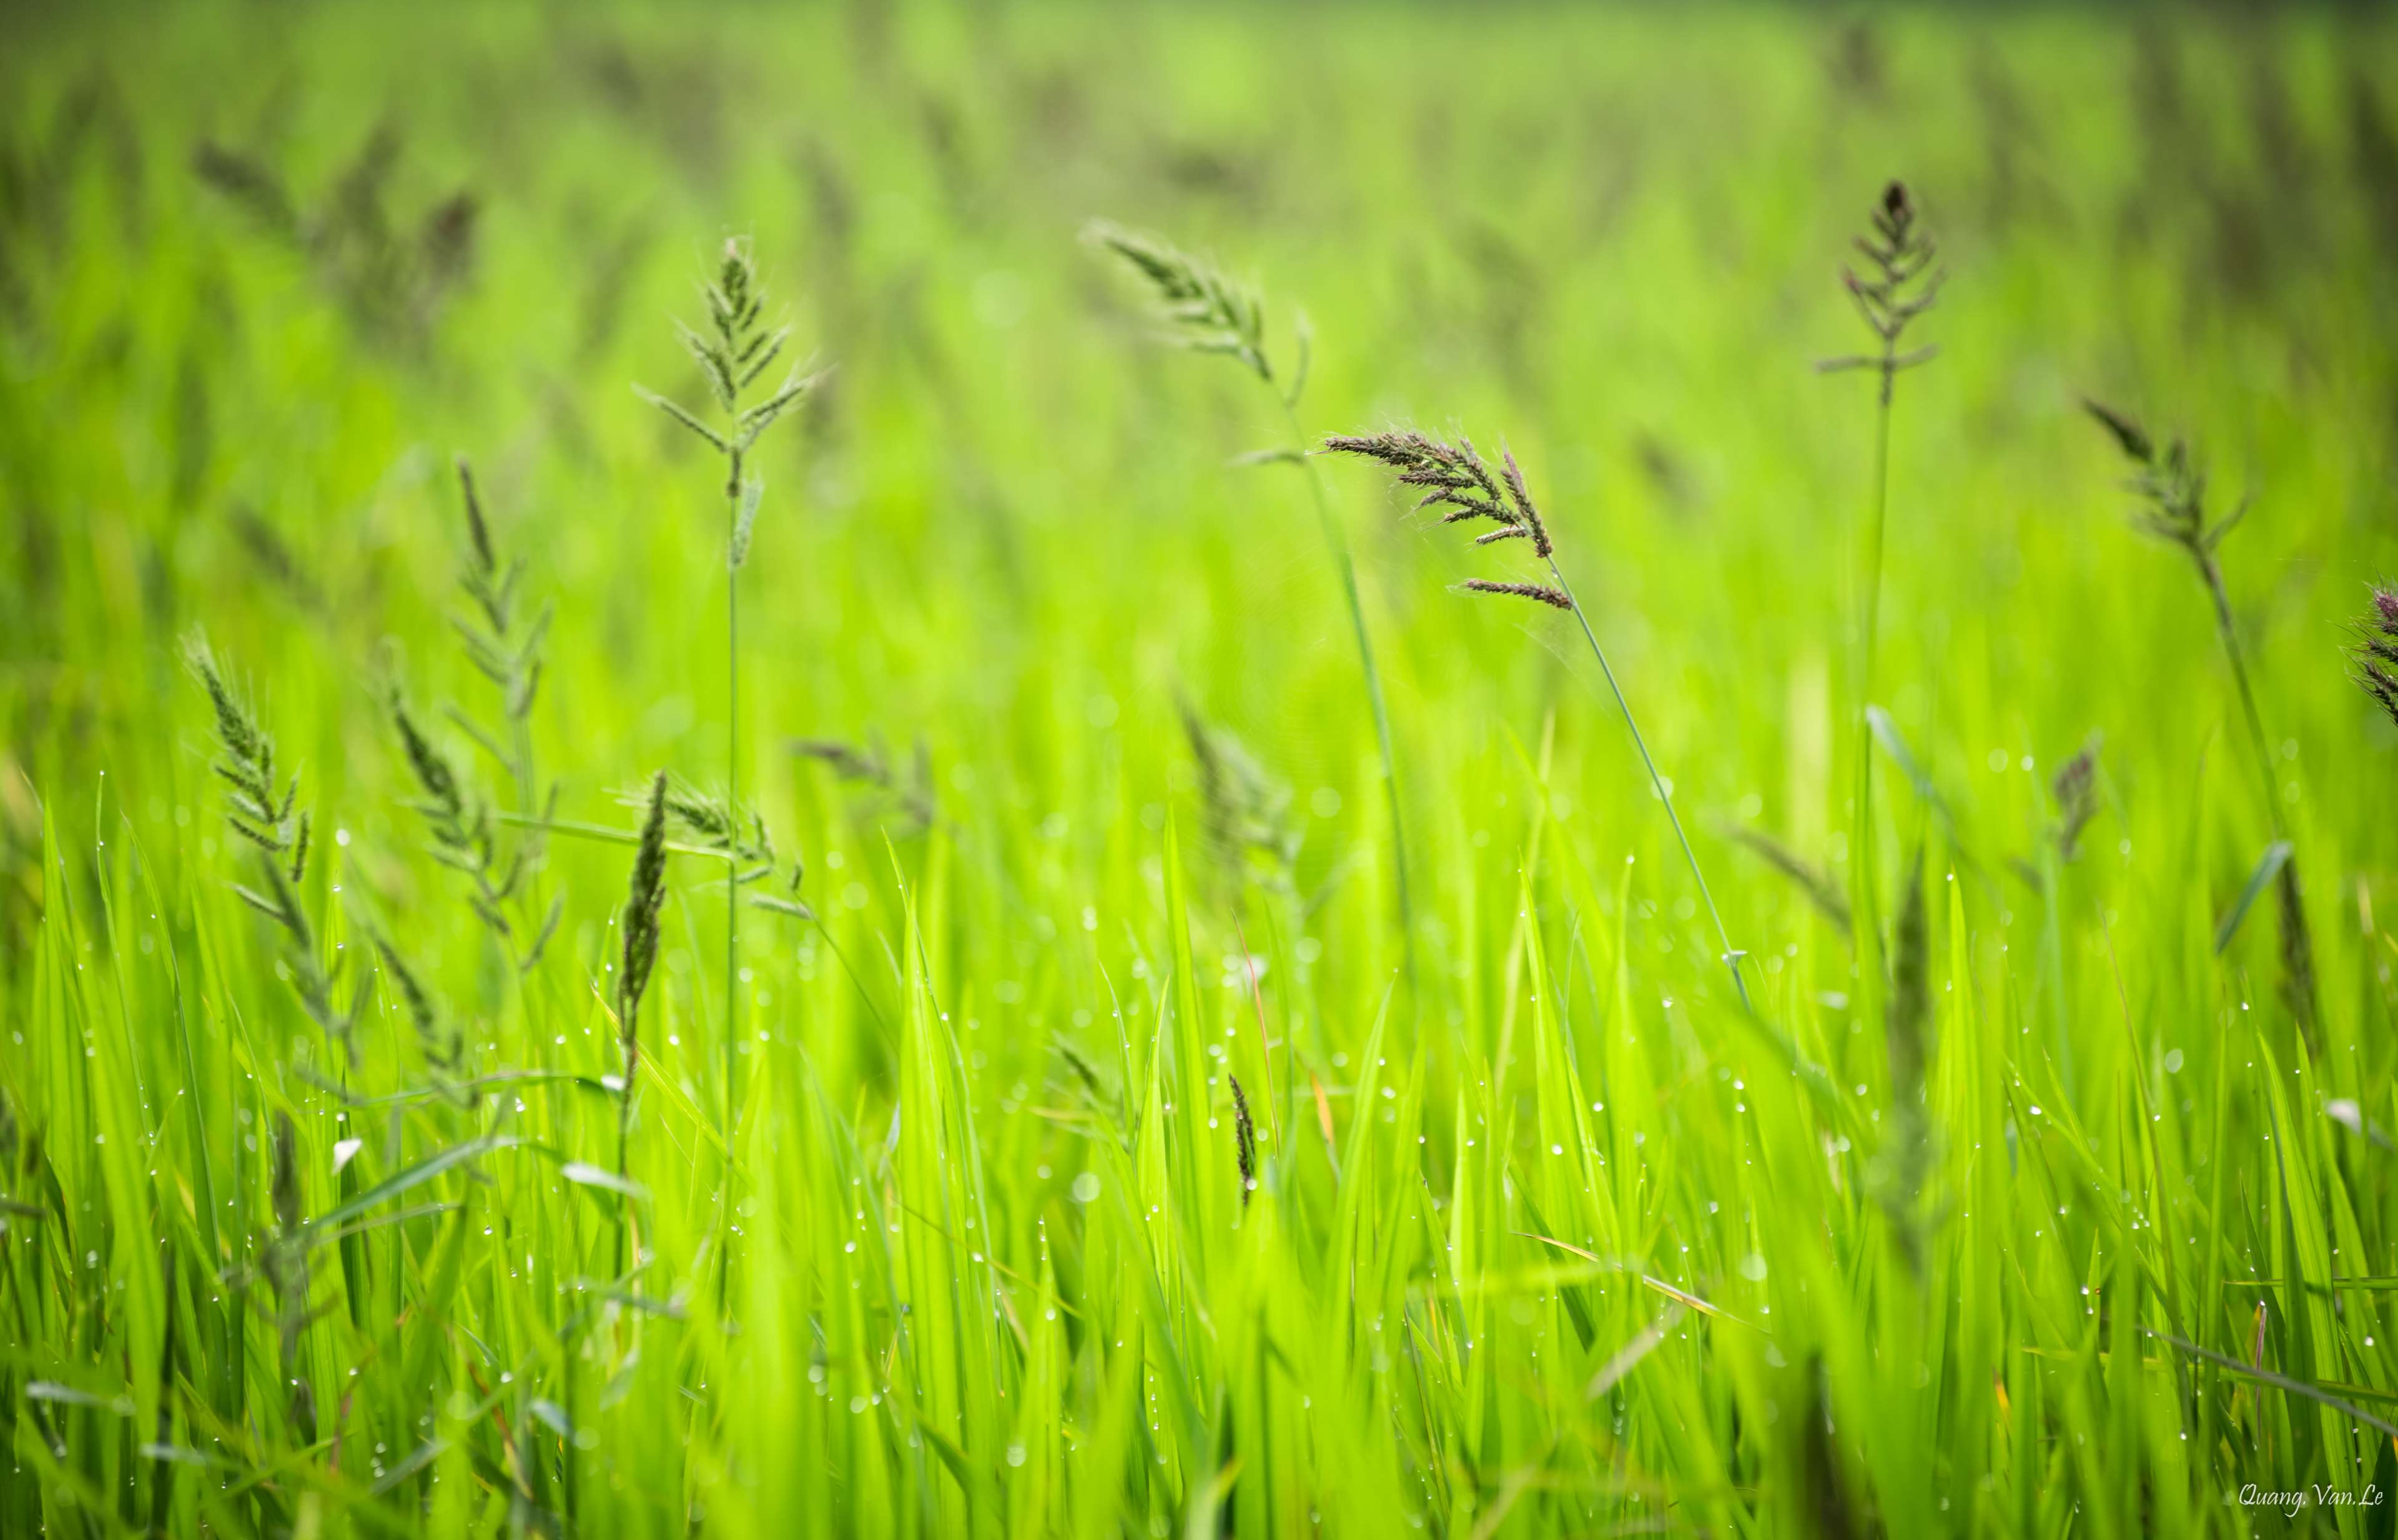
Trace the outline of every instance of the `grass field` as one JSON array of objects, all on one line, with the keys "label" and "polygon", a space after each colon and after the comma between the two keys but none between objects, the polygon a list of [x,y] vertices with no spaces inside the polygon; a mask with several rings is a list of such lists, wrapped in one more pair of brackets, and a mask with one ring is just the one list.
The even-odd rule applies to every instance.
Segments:
[{"label": "grass field", "polygon": [[[1403,7],[290,7],[11,9],[0,51],[0,1535],[1454,1535],[2391,1534],[2398,1519],[2398,731],[2342,655],[2398,535],[2398,28],[2367,13]],[[1893,347],[1939,351],[1891,379],[1817,362],[1881,349],[1841,282],[1894,177],[1947,282]],[[672,317],[747,372],[746,320],[708,327],[747,251],[790,340],[740,405],[812,356],[821,374],[744,452]],[[1499,521],[1445,524],[1383,466],[1298,449],[1405,427],[1477,445]],[[1094,218],[1211,258],[1125,260]],[[1466,583],[1570,584],[1569,612]]]}]

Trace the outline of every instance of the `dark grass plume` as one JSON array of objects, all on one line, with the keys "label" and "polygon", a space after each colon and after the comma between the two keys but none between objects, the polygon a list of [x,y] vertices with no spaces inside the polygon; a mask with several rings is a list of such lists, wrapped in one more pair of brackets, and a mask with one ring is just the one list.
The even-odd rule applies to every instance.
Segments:
[{"label": "dark grass plume", "polygon": [[1241,1196],[1244,1208],[1247,1206],[1257,1186],[1257,1138],[1255,1126],[1246,1097],[1238,1078],[1228,1074],[1227,1078],[1233,1104],[1236,1156],[1241,1183]]},{"label": "dark grass plume", "polygon": [[[1461,437],[1454,444],[1410,429],[1394,429],[1369,435],[1330,435],[1323,441],[1323,451],[1371,459],[1394,470],[1397,484],[1423,491],[1415,507],[1436,510],[1443,524],[1490,522],[1498,527],[1475,536],[1476,547],[1518,539],[1528,541],[1534,560],[1554,564],[1554,544],[1511,452],[1502,449],[1502,469],[1495,475],[1469,439]],[[1472,580],[1465,587],[1476,591],[1514,594],[1570,611],[1574,604],[1561,586]]]},{"label": "dark grass plume", "polygon": [[1121,1100],[1109,1091],[1097,1068],[1088,1058],[1071,1045],[1058,1039],[1050,1046],[1072,1074],[1075,1083],[1093,1107],[1106,1109],[1113,1113],[1120,1111]]},{"label": "dark grass plume", "polygon": [[640,1061],[640,1014],[656,960],[662,933],[660,919],[666,890],[668,776],[660,770],[652,781],[628,885],[627,898],[620,917],[616,988],[616,1006],[622,1079],[619,1106],[618,1176],[626,1175],[626,1152]]},{"label": "dark grass plume", "polygon": [[2348,650],[2353,681],[2394,724],[2398,724],[2398,589],[2384,582],[2372,585],[2368,606],[2364,615],[2352,625],[2353,640]]},{"label": "dark grass plume", "polygon": [[[2123,486],[2135,499],[2135,527],[2183,553],[2189,559],[2210,600],[2219,639],[2230,670],[2270,826],[2276,840],[2289,841],[2274,762],[2218,556],[2224,538],[2242,522],[2249,507],[2245,501],[2221,518],[2210,511],[2208,477],[2199,456],[2182,436],[2161,443],[2135,417],[2094,400],[2084,399],[2084,410],[2105,431],[2133,469]],[[2277,871],[2277,918],[2281,928],[2279,993],[2312,1047],[2318,1020],[2312,942],[2294,853]]]},{"label": "dark grass plume", "polygon": [[1928,918],[1924,888],[1924,856],[1920,846],[1909,866],[1890,945],[1891,987],[1884,1004],[1884,1033],[1891,1087],[1891,1112],[1874,1172],[1879,1199],[1890,1220],[1898,1249],[1910,1272],[1920,1275],[1923,1264],[1923,1190],[1932,1164],[1931,1130],[1926,1101],[1932,1026]]},{"label": "dark grass plume", "polygon": [[1498,527],[1475,538],[1478,547],[1521,539],[1544,567],[1548,583],[1469,579],[1465,590],[1527,599],[1573,614],[1602,672],[1671,825],[1718,936],[1721,957],[1745,1008],[1750,1004],[1741,964],[1746,952],[1733,947],[1663,776],[1646,744],[1626,696],[1587,616],[1579,606],[1556,558],[1555,545],[1515,456],[1502,446],[1501,469],[1495,473],[1469,440],[1460,436],[1454,443],[1410,429],[1392,429],[1371,434],[1328,436],[1322,452],[1367,458],[1394,470],[1399,486],[1422,490],[1415,507],[1438,510],[1442,524],[1492,523]]},{"label": "dark grass plume", "polygon": [[1864,263],[1842,268],[1841,282],[1879,346],[1873,352],[1822,359],[1817,368],[1826,373],[1866,369],[1876,373],[1880,399],[1886,406],[1893,398],[1896,374],[1928,362],[1938,354],[1936,344],[1909,348],[1903,345],[1908,327],[1936,304],[1947,277],[1946,268],[1934,267],[1938,248],[1921,222],[1911,195],[1902,181],[1891,181],[1869,216],[1869,231],[1852,241]]}]

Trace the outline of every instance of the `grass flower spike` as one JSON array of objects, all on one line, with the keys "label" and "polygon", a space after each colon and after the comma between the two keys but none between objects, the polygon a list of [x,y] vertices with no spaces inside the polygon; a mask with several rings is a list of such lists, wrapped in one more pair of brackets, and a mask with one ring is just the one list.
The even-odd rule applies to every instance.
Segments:
[{"label": "grass flower spike", "polygon": [[640,831],[626,903],[620,916],[616,988],[616,1008],[623,1084],[619,1092],[618,1176],[626,1176],[626,1149],[640,1059],[640,1015],[659,949],[661,936],[660,916],[666,894],[667,776],[662,770],[653,777]]},{"label": "grass flower spike", "polygon": [[1840,277],[1861,317],[1880,344],[1877,352],[1825,359],[1817,366],[1825,372],[1867,369],[1877,372],[1881,403],[1891,402],[1896,374],[1927,362],[1937,355],[1936,344],[1901,351],[1901,344],[1909,325],[1935,304],[1947,277],[1945,269],[1933,267],[1937,246],[1922,226],[1908,190],[1901,181],[1889,182],[1870,218],[1871,233],[1855,238],[1854,246],[1865,260],[1866,273],[1845,266]]},{"label": "grass flower spike", "polygon": [[[1467,439],[1453,445],[1411,430],[1395,430],[1369,436],[1330,436],[1323,442],[1326,452],[1367,457],[1399,471],[1395,481],[1404,486],[1427,489],[1415,507],[1440,509],[1444,524],[1488,520],[1500,526],[1475,538],[1476,547],[1515,539],[1529,540],[1534,557],[1554,566],[1554,546],[1512,453],[1502,449],[1503,488]],[[1557,586],[1471,579],[1462,586],[1470,591],[1514,595],[1571,612],[1575,607],[1560,578]]]},{"label": "grass flower spike", "polygon": [[1085,228],[1085,239],[1121,258],[1153,289],[1175,339],[1192,351],[1232,358],[1267,385],[1275,386],[1287,401],[1295,402],[1304,385],[1310,353],[1309,335],[1302,317],[1298,330],[1298,359],[1287,386],[1279,385],[1265,348],[1263,301],[1256,288],[1227,277],[1206,259],[1183,251],[1164,240],[1097,220]]},{"label": "grass flower spike", "polygon": [[2355,627],[2356,640],[2348,651],[2355,670],[2351,677],[2394,723],[2398,723],[2398,590],[2378,582],[2372,587],[2370,607]]}]

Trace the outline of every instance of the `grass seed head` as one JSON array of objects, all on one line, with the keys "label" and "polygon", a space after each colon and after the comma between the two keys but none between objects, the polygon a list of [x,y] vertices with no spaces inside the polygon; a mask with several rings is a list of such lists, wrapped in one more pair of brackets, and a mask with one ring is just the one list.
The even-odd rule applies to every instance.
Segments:
[{"label": "grass seed head", "polygon": [[1909,1271],[1920,1275],[1923,1264],[1924,1235],[1923,1193],[1933,1164],[1932,1132],[1925,1102],[1933,1015],[1929,983],[1929,941],[1923,853],[1920,845],[1913,858],[1890,945],[1891,989],[1885,1005],[1885,1041],[1890,1071],[1892,1107],[1872,1173],[1878,1198],[1890,1221],[1894,1242]]},{"label": "grass seed head", "polygon": [[2352,667],[2351,678],[2394,723],[2398,723],[2398,590],[2385,582],[2372,586],[2368,609],[2353,626],[2354,639],[2348,651]]},{"label": "grass seed head", "polygon": [[1561,590],[1546,585],[1478,579],[1466,579],[1462,587],[1471,592],[1517,596],[1569,612],[1573,609],[1573,601]]},{"label": "grass seed head", "polygon": [[2207,475],[2189,443],[2178,436],[2161,447],[2143,426],[2130,415],[2092,399],[2084,399],[2084,410],[2105,429],[2135,470],[2123,485],[2140,503],[2135,525],[2149,535],[2183,549],[2206,569],[2222,540],[2245,516],[2245,505],[2220,520],[2210,521],[2206,508]]},{"label": "grass seed head", "polygon": [[[758,810],[670,777],[665,795],[665,817],[671,831],[684,841],[727,858],[741,866],[734,875],[737,883],[747,885],[771,874],[779,859],[768,828]],[[645,792],[622,798],[627,806],[646,807],[649,799]],[[797,888],[799,876],[795,869],[791,885]]]},{"label": "grass seed head", "polygon": [[431,999],[422,981],[387,934],[376,930],[372,939],[385,973],[391,979],[419,1037],[428,1044],[435,1042],[438,1016]]},{"label": "grass seed head", "polygon": [[388,709],[412,774],[425,797],[429,813],[437,813],[443,819],[455,824],[465,816],[465,796],[458,771],[438,746],[426,735],[410,709],[402,692],[395,685],[388,694]]},{"label": "grass seed head", "polygon": [[[447,1089],[453,1089],[447,1084],[460,1074],[465,1064],[465,1049],[463,1030],[453,1027],[444,1031],[442,1014],[421,978],[389,934],[376,927],[370,932],[384,969],[397,993],[428,1063],[434,1067]],[[460,1096],[465,1106],[474,1104],[471,1092]]]},{"label": "grass seed head", "polygon": [[276,1111],[272,1145],[271,1202],[279,1232],[287,1238],[296,1235],[303,1223],[301,1184],[296,1146],[296,1130],[288,1112]]},{"label": "grass seed head", "polygon": [[[1476,545],[1518,538],[1529,541],[1535,558],[1553,564],[1554,544],[1514,455],[1502,446],[1501,470],[1495,474],[1468,439],[1461,436],[1454,443],[1410,429],[1394,429],[1373,434],[1327,436],[1321,445],[1323,452],[1367,458],[1394,470],[1397,485],[1425,489],[1415,506],[1419,509],[1439,509],[1443,524],[1488,520],[1500,527],[1475,540]],[[1462,586],[1467,591],[1516,596],[1571,612],[1574,602],[1560,588],[1536,583],[1469,579]]]},{"label": "grass seed head", "polygon": [[2317,1014],[2317,986],[2310,931],[2304,908],[2295,856],[2283,861],[2276,876],[2279,961],[2278,990],[2283,1004],[2305,1035],[2310,1050],[2314,1048]]},{"label": "grass seed head", "polygon": [[1945,268],[1935,267],[1936,244],[1923,228],[1912,197],[1903,182],[1890,182],[1870,215],[1870,232],[1854,239],[1853,244],[1864,263],[1841,268],[1841,282],[1878,344],[1877,352],[1825,359],[1817,366],[1824,372],[1863,369],[1879,373],[1881,400],[1887,406],[1898,373],[1930,361],[1937,353],[1936,344],[1901,351],[1904,336],[1910,325],[1936,304],[1947,276]]},{"label": "grass seed head", "polygon": [[707,320],[704,330],[677,322],[678,336],[699,369],[726,426],[721,429],[668,398],[636,386],[642,399],[706,442],[727,461],[726,493],[737,509],[727,550],[728,565],[737,570],[746,557],[761,486],[753,490],[743,469],[744,458],[764,432],[801,401],[823,378],[794,365],[760,397],[752,394],[763,377],[784,356],[791,334],[789,326],[765,324],[766,293],[748,241],[732,236],[723,245],[712,280],[701,287]]},{"label": "grass seed head", "polygon": [[1086,241],[1121,258],[1152,289],[1161,314],[1181,344],[1192,351],[1231,357],[1271,385],[1275,375],[1264,348],[1263,300],[1255,287],[1228,277],[1209,261],[1178,248],[1161,237],[1131,231],[1104,221],[1094,221],[1084,228]]},{"label": "grass seed head", "polygon": [[462,455],[454,463],[461,486],[475,569],[487,576],[496,574],[497,563],[493,545],[483,511],[469,461]]},{"label": "grass seed head", "polygon": [[2056,842],[2060,858],[2069,861],[2077,855],[2080,837],[2096,811],[2096,770],[2098,745],[2094,740],[2070,758],[2054,777],[2051,789],[2058,809]]},{"label": "grass seed head", "polygon": [[1256,1129],[1245,1091],[1236,1077],[1227,1074],[1233,1104],[1236,1143],[1236,1156],[1241,1181],[1242,1206],[1246,1207],[1256,1187]]},{"label": "grass seed head", "polygon": [[618,985],[620,1029],[627,1058],[627,1082],[638,1052],[638,1016],[657,954],[661,935],[659,917],[666,893],[667,802],[669,780],[666,772],[659,771],[652,781],[621,923],[621,950]]}]

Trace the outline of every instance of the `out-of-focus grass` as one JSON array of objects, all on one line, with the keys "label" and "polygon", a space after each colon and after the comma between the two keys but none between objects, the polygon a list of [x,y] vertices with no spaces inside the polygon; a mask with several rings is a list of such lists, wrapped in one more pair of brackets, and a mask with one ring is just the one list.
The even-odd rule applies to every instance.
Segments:
[{"label": "out-of-focus grass", "polygon": [[[2337,626],[2391,553],[2398,111],[2387,24],[2298,14],[2271,22],[1766,12],[198,8],[12,16],[0,94],[0,1533],[2242,1533],[2276,1521],[2233,1497],[2395,1486],[2391,1444],[2292,1381],[2390,1421],[2382,1299],[2398,1271],[2385,807],[2393,737],[2341,677]],[[1208,248],[1314,323],[1310,432],[1417,420],[1514,445],[1681,804],[1701,829],[1768,831],[1845,884],[1856,517],[1870,456],[1869,392],[1812,361],[1856,345],[1833,277],[1887,177],[1904,175],[1945,243],[1942,358],[1900,383],[1877,702],[1925,781],[1885,760],[1884,913],[1928,846],[1933,1058],[1923,1270],[1902,1259],[1877,1161],[1891,1109],[1882,1023],[1800,888],[1708,831],[1704,855],[1734,937],[1752,951],[1758,1018],[1735,1010],[1664,821],[1565,617],[1441,591],[1485,568],[1328,466],[1391,696],[1418,891],[1420,969],[1402,980],[1372,727],[1306,489],[1288,466],[1233,465],[1288,433],[1249,385],[1155,345],[1119,277],[1075,244],[1092,213]],[[448,627],[465,534],[447,466],[471,453],[528,594],[556,603],[535,750],[564,783],[559,816],[626,827],[616,798],[661,765],[705,784],[722,763],[722,515],[701,447],[626,388],[691,385],[666,323],[728,230],[746,235],[836,374],[761,467],[774,490],[743,575],[743,767],[822,925],[761,913],[744,927],[743,1105],[723,1132],[721,869],[680,858],[626,1163],[639,1193],[594,1179],[613,1170],[610,963],[628,854],[559,838],[540,880],[564,924],[521,980],[426,853],[383,705],[481,698]],[[468,1042],[472,1107],[439,1095],[387,979],[345,1074],[280,979],[264,925],[231,891],[204,709],[173,640],[196,621],[254,693],[321,851],[305,891],[346,983],[378,972],[362,923],[387,926]],[[2254,913],[2219,956],[2218,922],[2271,838],[2203,595],[2114,491],[2110,446],[2078,415],[2085,390],[2207,446],[2224,504],[2257,505],[2223,557],[2261,692],[2314,929],[2322,1023],[2310,1050],[2274,993],[2273,925]],[[1181,728],[1179,696],[1288,788],[1299,853],[1287,885],[1225,873]],[[290,1118],[313,1310],[288,1361],[266,1270],[275,1149]],[[797,738],[923,742],[931,820],[788,750]],[[2064,864],[2048,856],[2051,777],[2094,733],[2103,810]],[[1260,1122],[1260,1190],[1242,1202],[1228,1074]],[[2387,1533],[2387,1507],[2300,1515],[2346,1534]]]}]

